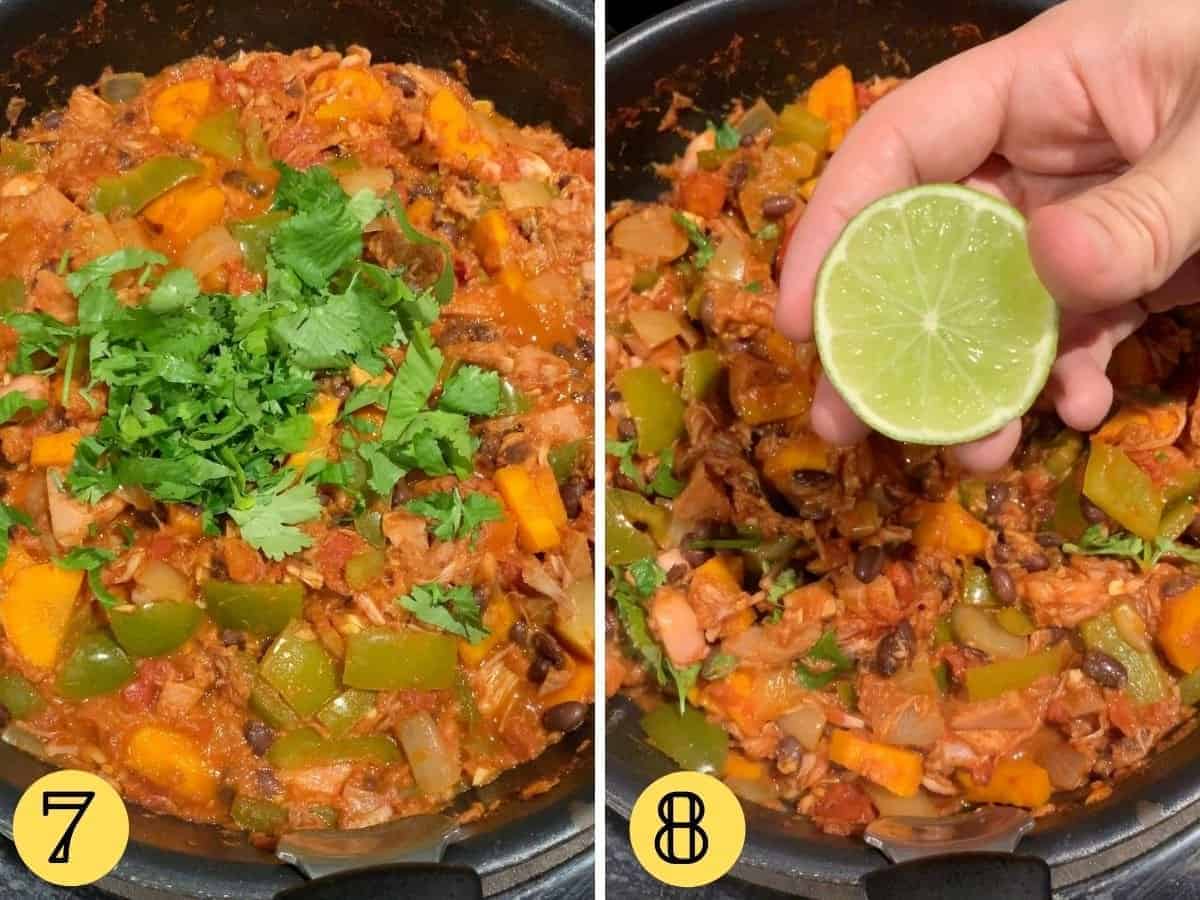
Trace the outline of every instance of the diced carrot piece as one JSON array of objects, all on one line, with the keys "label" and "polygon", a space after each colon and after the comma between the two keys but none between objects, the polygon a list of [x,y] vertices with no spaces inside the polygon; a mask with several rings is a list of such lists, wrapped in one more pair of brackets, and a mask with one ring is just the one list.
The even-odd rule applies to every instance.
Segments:
[{"label": "diced carrot piece", "polygon": [[184,734],[155,725],[145,725],[133,732],[125,748],[126,760],[131,769],[164,790],[195,803],[208,804],[215,800],[217,781],[207,766],[196,742]]},{"label": "diced carrot piece", "polygon": [[807,105],[809,111],[831,123],[830,149],[835,150],[841,143],[848,129],[854,124],[858,117],[857,98],[852,73],[845,65],[838,65],[811,86],[808,94]]},{"label": "diced carrot piece", "polygon": [[722,592],[736,595],[741,592],[741,558],[723,557],[718,555],[712,557],[697,568],[693,575],[691,585],[699,581],[708,583]]},{"label": "diced carrot piece", "polygon": [[756,781],[764,777],[766,771],[763,762],[749,759],[742,754],[732,750],[727,756],[721,773],[724,778],[733,778],[744,781]]},{"label": "diced carrot piece", "polygon": [[12,577],[7,593],[0,602],[0,622],[12,646],[30,664],[44,669],[53,667],[56,662],[73,614],[84,576],[83,571],[69,571],[48,563],[24,567]]},{"label": "diced carrot piece", "polygon": [[990,780],[985,784],[978,784],[968,772],[962,771],[958,773],[958,780],[965,790],[967,799],[977,803],[997,803],[1032,808],[1036,808],[1048,802],[1052,791],[1050,779],[1047,770],[1028,759],[1001,759],[996,764]]},{"label": "diced carrot piece", "polygon": [[315,460],[324,459],[332,440],[333,426],[339,413],[341,400],[331,394],[318,394],[314,399],[309,410],[309,416],[313,421],[314,427],[313,432],[304,450],[291,454],[288,460],[289,465],[302,470]]},{"label": "diced carrot piece", "polygon": [[460,640],[458,649],[460,659],[465,665],[476,669],[499,643],[508,641],[508,633],[517,618],[515,609],[507,596],[502,595],[489,603],[483,614],[483,623],[490,633],[487,637],[475,644],[471,644],[464,639]]},{"label": "diced carrot piece", "polygon": [[73,463],[76,447],[83,437],[78,429],[69,429],[58,433],[41,435],[34,439],[31,450],[30,462],[33,467],[67,467]]},{"label": "diced carrot piece", "polygon": [[360,68],[342,68],[323,72],[317,75],[310,88],[310,93],[318,98],[314,114],[315,120],[325,122],[343,119],[363,119],[380,123],[386,122],[391,118],[393,106],[381,83],[369,72]]},{"label": "diced carrot piece", "polygon": [[472,232],[474,247],[488,273],[498,273],[505,265],[505,252],[511,242],[511,234],[504,213],[498,209],[491,209],[476,221]]},{"label": "diced carrot piece", "polygon": [[427,113],[429,128],[442,160],[460,159],[471,160],[490,157],[493,149],[479,134],[478,130],[471,122],[466,108],[450,89],[441,88],[431,98]]},{"label": "diced carrot piece", "polygon": [[198,79],[183,81],[164,89],[152,102],[151,120],[165,136],[188,140],[210,106],[213,94],[213,85],[210,81]]},{"label": "diced carrot piece", "polygon": [[920,753],[882,743],[869,740],[844,729],[833,729],[828,752],[830,760],[862,776],[901,797],[912,797],[918,792],[923,776],[923,758]]},{"label": "diced carrot piece", "polygon": [[961,557],[981,557],[986,551],[990,536],[989,530],[955,500],[935,503],[923,503],[919,510],[919,518],[913,533],[913,541],[921,550],[943,550]]},{"label": "diced carrot piece", "polygon": [[1170,662],[1186,674],[1200,668],[1200,586],[1163,602],[1160,615],[1157,636],[1159,644]]},{"label": "diced carrot piece", "polygon": [[220,222],[225,209],[225,194],[221,189],[212,184],[199,180],[195,180],[184,183],[152,202],[143,213],[146,220],[158,226],[164,235],[177,250],[182,250],[185,245],[202,233]]},{"label": "diced carrot piece", "polygon": [[502,497],[517,519],[519,540],[523,549],[530,553],[542,552],[558,546],[561,541],[558,523],[559,511],[548,503],[542,489],[528,470],[520,466],[512,465],[500,469],[495,474],[495,480]]},{"label": "diced carrot piece", "polygon": [[425,228],[430,225],[435,207],[433,201],[426,197],[419,197],[410,202],[407,212],[410,223],[419,228]]}]

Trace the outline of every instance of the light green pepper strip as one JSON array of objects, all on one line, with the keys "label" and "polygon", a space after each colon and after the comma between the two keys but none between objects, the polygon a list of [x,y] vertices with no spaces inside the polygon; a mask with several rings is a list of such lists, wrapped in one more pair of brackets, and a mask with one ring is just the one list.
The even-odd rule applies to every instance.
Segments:
[{"label": "light green pepper strip", "polygon": [[558,483],[562,484],[568,480],[575,470],[582,447],[582,441],[577,440],[555,446],[549,450],[547,457],[548,464],[553,472]]},{"label": "light green pepper strip", "polygon": [[239,795],[232,804],[230,814],[234,822],[246,831],[265,834],[275,834],[281,832],[288,821],[288,811],[278,804],[265,800]]},{"label": "light green pepper strip", "polygon": [[1000,661],[967,669],[964,679],[970,701],[991,699],[1009,691],[1023,689],[1041,677],[1059,673],[1068,662],[1071,651],[1067,642],[1060,642],[1045,650],[1022,658]]},{"label": "light green pepper strip", "polygon": [[273,636],[281,632],[292,619],[299,617],[304,602],[304,587],[298,582],[279,584],[247,584],[210,580],[204,584],[202,591],[206,601],[208,614],[221,627],[250,633],[259,636]]},{"label": "light green pepper strip", "polygon": [[298,632],[290,630],[280,635],[272,644],[260,666],[260,672],[264,680],[277,690],[284,700],[299,714],[306,717],[315,714],[337,693],[339,685],[333,662],[319,641],[300,637]]},{"label": "light green pepper strip", "polygon": [[707,772],[719,772],[723,766],[728,753],[728,735],[723,729],[710,723],[701,712],[688,704],[682,714],[674,703],[662,703],[644,716],[641,721],[641,725],[651,745],[655,747],[672,759],[683,768]]},{"label": "light green pepper strip", "polygon": [[36,714],[45,708],[45,702],[32,682],[15,672],[0,673],[0,707],[4,708],[13,719],[22,720]]},{"label": "light green pepper strip", "polygon": [[355,725],[376,708],[376,695],[372,692],[353,689],[347,689],[329,701],[318,713],[316,718],[334,738],[340,738],[349,733]]},{"label": "light green pepper strip", "polygon": [[457,663],[457,646],[454,637],[413,629],[395,630],[384,627],[373,627],[352,635],[347,640],[343,681],[349,687],[367,690],[447,690],[453,687]]},{"label": "light green pepper strip", "polygon": [[34,148],[26,144],[5,138],[0,138],[0,168],[7,168],[19,173],[31,171],[36,167],[37,159],[37,154]]},{"label": "light green pepper strip", "polygon": [[1081,624],[1079,629],[1087,647],[1103,652],[1116,659],[1124,666],[1128,676],[1124,690],[1140,705],[1159,701],[1165,696],[1169,677],[1160,664],[1153,650],[1145,651],[1138,650],[1122,638],[1110,613],[1105,613]]},{"label": "light green pepper strip", "polygon": [[702,349],[687,354],[683,357],[682,368],[682,397],[685,402],[692,402],[705,399],[714,388],[722,370],[720,358],[716,351],[709,349]]},{"label": "light green pepper strip", "polygon": [[1181,679],[1178,684],[1181,701],[1183,705],[1191,706],[1200,701],[1200,669],[1199,669],[1186,676]]},{"label": "light green pepper strip", "polygon": [[[611,488],[606,491],[606,534],[608,563],[612,565],[625,565],[646,557],[657,555],[657,545],[665,541],[670,522],[669,512],[632,492]],[[637,523],[648,527],[646,532],[638,530]]]},{"label": "light green pepper strip", "polygon": [[298,727],[302,720],[277,691],[260,676],[256,676],[249,699],[250,709],[268,725],[277,730],[288,730]]},{"label": "light green pepper strip", "polygon": [[199,122],[190,137],[191,142],[217,156],[235,162],[241,158],[243,151],[243,136],[239,123],[239,116],[235,109],[228,109],[209,116]]},{"label": "light green pepper strip", "polygon": [[0,282],[0,312],[12,312],[20,310],[24,303],[25,293],[23,281],[18,278],[2,278]]},{"label": "light green pepper strip", "polygon": [[67,699],[80,700],[117,691],[135,677],[136,670],[130,659],[111,637],[99,630],[83,635],[64,665],[57,682],[58,693]]},{"label": "light green pepper strip", "polygon": [[1157,535],[1165,500],[1148,474],[1133,462],[1121,448],[1106,443],[1093,441],[1085,474],[1083,493],[1088,499],[1128,530],[1147,541],[1153,541]]},{"label": "light green pepper strip", "polygon": [[99,179],[92,203],[93,209],[104,215],[120,212],[132,215],[138,213],[158,197],[184,182],[202,175],[205,171],[203,164],[198,161],[179,157],[161,156],[152,159],[122,175]]},{"label": "light green pepper strip", "polygon": [[276,768],[287,770],[299,769],[350,761],[372,762],[383,764],[399,761],[402,757],[398,746],[392,738],[380,734],[334,739],[323,738],[314,728],[302,728],[279,737],[268,750],[266,758]]},{"label": "light green pepper strip", "polygon": [[992,588],[989,575],[979,566],[972,565],[965,568],[961,598],[961,602],[971,606],[992,606],[996,604],[996,598]]},{"label": "light green pepper strip", "polygon": [[228,224],[229,232],[241,247],[244,262],[248,270],[261,274],[266,271],[268,253],[271,239],[280,226],[292,216],[290,212],[283,211],[267,213],[254,218]]},{"label": "light green pepper strip", "polygon": [[131,609],[109,609],[110,626],[118,642],[127,652],[136,657],[156,657],[166,655],[184,644],[197,629],[203,616],[201,610],[192,603],[172,602],[159,602]]},{"label": "light green pepper strip", "polygon": [[639,452],[645,455],[656,455],[671,445],[683,432],[684,405],[679,393],[674,386],[667,383],[661,371],[651,365],[622,370],[616,377],[616,383],[630,414],[637,426]]},{"label": "light green pepper strip", "polygon": [[808,144],[819,153],[824,153],[828,150],[831,134],[831,126],[829,122],[810,112],[803,103],[793,103],[784,107],[778,117],[771,143],[775,145],[786,145],[798,143]]}]

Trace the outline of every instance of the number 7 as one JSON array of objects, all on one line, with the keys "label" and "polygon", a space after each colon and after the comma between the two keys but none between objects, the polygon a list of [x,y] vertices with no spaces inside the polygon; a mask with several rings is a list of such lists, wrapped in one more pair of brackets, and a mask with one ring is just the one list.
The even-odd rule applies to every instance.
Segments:
[{"label": "number 7", "polygon": [[67,791],[45,791],[42,798],[42,815],[46,816],[53,811],[74,810],[75,814],[49,856],[49,863],[68,863],[71,843],[74,833],[84,813],[96,797],[94,791],[71,792]]}]

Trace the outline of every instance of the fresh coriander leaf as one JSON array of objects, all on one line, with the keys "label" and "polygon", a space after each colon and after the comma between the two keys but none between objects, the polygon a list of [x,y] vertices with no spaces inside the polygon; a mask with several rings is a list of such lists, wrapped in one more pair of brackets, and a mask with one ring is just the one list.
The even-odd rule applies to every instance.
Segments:
[{"label": "fresh coriander leaf", "polygon": [[692,255],[692,262],[696,269],[702,270],[707,267],[715,252],[715,248],[702,229],[689,218],[680,212],[673,212],[672,217],[674,222],[685,231],[691,244],[695,247],[695,251]]},{"label": "fresh coriander leaf", "polygon": [[607,440],[605,447],[606,453],[618,459],[618,470],[633,482],[639,491],[645,493],[646,485],[644,477],[634,458],[636,451],[635,441],[621,441]]},{"label": "fresh coriander leaf", "polygon": [[1172,540],[1160,539],[1155,540],[1155,552],[1153,562],[1164,556],[1178,558],[1188,562],[1200,563],[1200,548],[1189,547]]},{"label": "fresh coriander leaf", "polygon": [[277,264],[293,271],[303,283],[317,290],[322,290],[340,269],[358,258],[362,252],[362,228],[344,203],[341,207],[330,206],[297,213],[279,226],[271,242],[270,254]]},{"label": "fresh coriander leaf", "polygon": [[107,450],[103,443],[95,437],[86,437],[77,445],[72,467],[66,477],[66,485],[73,494],[89,504],[96,504],[105,496],[118,488],[120,483],[110,463],[106,458]]},{"label": "fresh coriander leaf", "polygon": [[435,347],[427,330],[422,327],[413,333],[404,359],[392,379],[387,404],[387,412],[383,426],[382,439],[386,444],[400,439],[426,405],[436,383],[443,359],[441,352]]},{"label": "fresh coriander leaf", "polygon": [[126,248],[96,259],[67,276],[67,286],[73,295],[79,297],[90,288],[97,284],[106,286],[115,275],[125,271],[137,270],[153,265],[166,265],[169,261],[166,257],[158,253],[138,248]]},{"label": "fresh coriander leaf", "polygon": [[385,207],[385,203],[372,190],[365,188],[358,192],[349,200],[348,207],[350,213],[360,226],[364,227],[377,218]]},{"label": "fresh coriander leaf", "polygon": [[732,654],[721,651],[714,651],[707,656],[702,665],[700,676],[708,681],[716,681],[725,678],[735,670],[739,662],[738,658]]},{"label": "fresh coriander leaf", "polygon": [[756,281],[751,282],[744,287],[746,291],[753,294],[761,294],[763,290],[762,282],[756,280]]},{"label": "fresh coriander leaf", "polygon": [[669,448],[660,453],[659,461],[649,486],[650,491],[666,498],[675,499],[682,491],[685,485],[675,478],[673,473],[674,465],[674,450]]},{"label": "fresh coriander leaf", "polygon": [[471,587],[466,585],[458,585],[447,588],[435,583],[414,586],[409,595],[398,598],[398,603],[421,621],[450,633],[464,637],[473,645],[485,639],[490,633],[482,624],[482,611]]},{"label": "fresh coriander leaf", "polygon": [[773,583],[767,592],[766,599],[773,608],[768,618],[772,622],[781,621],[784,610],[782,603],[782,598],[795,589],[800,583],[796,572],[790,568],[784,570],[777,575]]},{"label": "fresh coriander leaf", "polygon": [[397,464],[390,458],[382,447],[375,443],[364,443],[358,449],[358,454],[367,464],[369,468],[368,487],[378,495],[384,497],[390,497],[398,481],[406,474],[406,470]]},{"label": "fresh coriander leaf", "polygon": [[4,424],[15,418],[20,412],[27,411],[35,415],[48,407],[47,401],[29,396],[23,392],[15,390],[0,396],[0,424]]},{"label": "fresh coriander leaf", "polygon": [[2,321],[17,332],[19,341],[16,358],[9,360],[8,371],[14,374],[21,374],[36,371],[33,361],[35,356],[42,353],[56,357],[62,345],[75,337],[76,330],[43,313],[15,313],[2,316]]},{"label": "fresh coriander leaf", "polygon": [[295,525],[317,518],[323,509],[317,498],[315,486],[309,482],[301,482],[278,492],[264,491],[254,495],[250,506],[245,509],[231,508],[228,513],[240,527],[242,538],[276,562],[312,545],[312,538],[298,529]]},{"label": "fresh coriander leaf", "polygon": [[839,671],[847,671],[854,668],[854,661],[843,652],[837,642],[837,633],[832,629],[827,629],[805,655],[805,660],[809,662],[820,661],[831,663]]},{"label": "fresh coriander leaf", "polygon": [[169,313],[178,311],[192,304],[200,296],[200,286],[192,270],[181,268],[166,273],[147,299],[145,303],[146,308],[156,313]]},{"label": "fresh coriander leaf", "polygon": [[312,417],[307,414],[297,414],[275,424],[264,434],[259,443],[266,448],[279,450],[284,453],[297,453],[305,448],[315,432],[315,427]]},{"label": "fresh coriander leaf", "polygon": [[1104,525],[1091,525],[1081,536],[1078,543],[1065,543],[1062,548],[1064,552],[1079,555],[1099,555],[1134,558],[1138,560],[1142,558],[1145,547],[1144,540],[1125,531],[1110,535]]},{"label": "fresh coriander leaf", "polygon": [[420,470],[431,476],[452,474],[461,479],[469,477],[474,465],[474,456],[479,440],[471,433],[469,420],[464,416],[440,410],[427,410],[418,414],[407,427],[391,454],[394,461],[408,470]]},{"label": "fresh coriander leaf", "polygon": [[645,558],[630,564],[627,568],[628,573],[638,594],[645,599],[652,596],[657,589],[666,583],[666,572],[656,561],[650,558]]},{"label": "fresh coriander leaf", "polygon": [[702,663],[696,663],[684,669],[680,669],[675,666],[669,660],[665,660],[665,667],[675,686],[678,697],[680,714],[685,713],[687,696],[696,683],[701,671]]},{"label": "fresh coriander leaf", "polygon": [[452,412],[468,415],[492,416],[496,413],[500,404],[501,380],[497,372],[483,369],[470,364],[459,366],[446,383],[438,403],[439,408]]},{"label": "fresh coriander leaf", "polygon": [[737,128],[728,122],[723,120],[718,127],[709,122],[709,127],[715,131],[715,144],[717,149],[726,150],[736,150],[740,143],[741,135]]},{"label": "fresh coriander leaf", "polygon": [[323,166],[313,166],[305,170],[298,170],[278,162],[276,166],[280,173],[280,179],[277,185],[272,209],[293,211],[308,210],[324,207],[345,205],[349,198],[331,171]]},{"label": "fresh coriander leaf", "polygon": [[89,547],[79,547],[71,550],[64,557],[54,560],[58,566],[65,569],[86,571],[90,589],[103,607],[110,608],[119,605],[121,601],[106,588],[100,576],[100,569],[117,557],[115,552],[103,548]]},{"label": "fresh coriander leaf", "polygon": [[407,510],[430,520],[430,531],[437,540],[446,541],[468,538],[473,540],[484,523],[501,519],[503,515],[500,503],[494,498],[482,492],[471,493],[464,500],[457,487],[450,491],[433,492],[404,505]]},{"label": "fresh coriander leaf", "polygon": [[9,533],[13,527],[19,525],[29,528],[33,526],[32,519],[22,510],[0,503],[0,566],[7,560],[9,549]]},{"label": "fresh coriander leaf", "polygon": [[438,277],[432,287],[433,295],[440,306],[446,305],[452,298],[455,285],[455,280],[452,255],[448,246],[444,243],[431,237],[416,229],[409,220],[405,209],[397,194],[393,192],[387,199],[387,210],[397,223],[403,236],[412,244],[436,246],[441,252],[443,257],[443,265]]}]

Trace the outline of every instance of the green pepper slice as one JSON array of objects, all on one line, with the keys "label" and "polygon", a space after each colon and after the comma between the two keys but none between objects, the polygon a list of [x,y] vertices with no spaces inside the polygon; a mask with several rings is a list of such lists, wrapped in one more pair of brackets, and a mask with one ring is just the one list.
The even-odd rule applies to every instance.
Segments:
[{"label": "green pepper slice", "polygon": [[279,692],[280,696],[301,716],[312,716],[337,693],[339,685],[333,662],[319,641],[302,638],[296,631],[285,631],[272,644],[260,666],[260,672],[264,680]]},{"label": "green pepper slice", "polygon": [[650,365],[623,370],[616,376],[616,383],[630,414],[637,426],[639,452],[645,455],[655,455],[670,446],[684,431],[683,415],[684,405],[679,393],[673,385],[668,384],[660,370]]},{"label": "green pepper slice", "polygon": [[20,720],[33,716],[45,708],[45,702],[32,682],[15,672],[0,673],[0,707],[4,708],[13,719]]},{"label": "green pepper slice", "polygon": [[228,229],[241,248],[245,265],[248,270],[258,273],[265,273],[267,266],[267,258],[271,239],[281,225],[291,217],[291,212],[279,211],[264,214],[257,217],[228,224]]},{"label": "green pepper slice", "polygon": [[380,734],[334,739],[323,738],[314,728],[302,728],[279,737],[267,751],[266,758],[275,767],[286,771],[349,761],[362,761],[383,764],[399,761],[402,757],[398,746],[392,738]]},{"label": "green pepper slice", "polygon": [[682,397],[685,402],[693,402],[705,399],[715,387],[722,370],[722,365],[718,353],[711,349],[703,349],[688,353],[682,359]]},{"label": "green pepper slice", "polygon": [[367,690],[447,690],[453,687],[457,663],[457,643],[453,637],[415,629],[395,630],[384,627],[372,627],[347,638],[343,681],[347,686]]},{"label": "green pepper slice", "polygon": [[243,137],[239,122],[238,112],[231,108],[206,117],[197,124],[190,137],[191,142],[214,155],[235,162],[241,158],[243,151]]},{"label": "green pepper slice", "polygon": [[[640,495],[620,489],[611,488],[606,491],[606,540],[608,562],[612,565],[626,565],[657,553],[657,545],[665,540],[670,521],[670,515],[668,511],[650,502]],[[649,533],[639,530],[637,524],[645,525]]]},{"label": "green pepper slice", "polygon": [[318,713],[316,718],[334,738],[344,737],[360,721],[376,708],[376,695],[372,692],[353,689],[347,689],[329,701]]},{"label": "green pepper slice", "polygon": [[1185,496],[1171,502],[1166,506],[1159,524],[1158,537],[1163,540],[1173,541],[1179,538],[1187,529],[1195,518],[1198,510],[1197,505],[1192,498]]},{"label": "green pepper slice", "polygon": [[582,447],[582,441],[577,440],[555,446],[548,451],[547,460],[549,465],[555,476],[556,480],[560,485],[566,482],[573,473],[576,467]]},{"label": "green pepper slice", "polygon": [[232,804],[230,814],[233,821],[246,831],[258,833],[273,834],[281,832],[288,821],[288,811],[278,804],[265,800],[239,795]]},{"label": "green pepper slice", "polygon": [[131,609],[113,609],[109,611],[110,626],[119,644],[133,657],[154,657],[166,655],[184,644],[196,630],[202,619],[202,611],[192,603],[170,602],[158,602]]},{"label": "green pepper slice", "polygon": [[132,680],[136,674],[135,666],[127,655],[113,639],[103,632],[93,631],[82,637],[65,663],[57,681],[58,692],[67,699],[80,700],[116,691]]},{"label": "green pepper slice", "polygon": [[1197,670],[1179,680],[1178,685],[1180,693],[1181,703],[1187,706],[1192,706],[1200,702],[1200,669]]},{"label": "green pepper slice", "polygon": [[382,531],[382,514],[377,511],[365,511],[357,516],[354,521],[355,529],[359,535],[374,547],[381,548],[385,546],[385,537]]},{"label": "green pepper slice", "polygon": [[497,414],[503,416],[517,415],[529,412],[534,406],[532,399],[509,380],[502,377],[500,381],[500,401],[497,410]]},{"label": "green pepper slice", "polygon": [[1151,541],[1156,537],[1164,506],[1164,498],[1150,476],[1144,471],[1119,447],[1101,442],[1093,442],[1084,478],[1083,494],[1104,512],[1131,532],[1144,540]]},{"label": "green pepper slice", "polygon": [[294,618],[299,617],[304,602],[304,588],[300,583],[270,584],[266,583],[250,584],[210,580],[202,588],[210,617],[221,627],[241,631],[264,637],[277,635]]},{"label": "green pepper slice", "polygon": [[374,547],[370,547],[351,557],[345,565],[345,579],[347,584],[352,590],[359,591],[364,590],[379,579],[383,574],[386,568],[386,557],[381,549]]},{"label": "green pepper slice", "polygon": [[1103,652],[1116,659],[1124,666],[1128,677],[1123,689],[1140,705],[1158,701],[1164,698],[1169,677],[1160,664],[1154,650],[1142,651],[1129,644],[1121,635],[1110,612],[1081,623],[1079,630],[1087,647]]},{"label": "green pepper slice", "polygon": [[1062,481],[1055,493],[1055,511],[1051,521],[1052,530],[1057,534],[1071,541],[1077,541],[1088,527],[1088,523],[1083,515],[1081,502],[1082,498],[1083,466],[1077,465]]},{"label": "green pepper slice", "polygon": [[298,727],[301,723],[301,719],[276,690],[260,676],[256,676],[249,699],[250,708],[267,724],[277,730],[287,730]]},{"label": "green pepper slice", "polygon": [[728,752],[728,735],[723,729],[709,722],[702,713],[689,704],[682,713],[674,703],[662,703],[641,718],[641,726],[651,744],[686,769],[709,772],[722,770]]},{"label": "green pepper slice", "polygon": [[31,171],[36,167],[37,159],[37,154],[34,148],[26,144],[5,138],[0,138],[0,168],[8,168],[19,173]]},{"label": "green pepper slice", "polygon": [[961,597],[961,602],[971,606],[992,606],[996,604],[996,598],[992,588],[989,575],[979,566],[971,565],[965,568]]},{"label": "green pepper slice", "polygon": [[1083,451],[1083,436],[1071,429],[1063,429],[1048,443],[1043,461],[1043,466],[1055,480],[1062,479],[1071,472]]},{"label": "green pepper slice", "polygon": [[1059,673],[1069,661],[1071,650],[1067,642],[1061,642],[1040,652],[1016,659],[1003,660],[984,665],[971,667],[965,672],[965,683],[969,699],[973,701],[991,699],[1009,691],[1023,689],[1041,677]]},{"label": "green pepper slice", "polygon": [[97,188],[92,200],[92,206],[98,212],[107,216],[117,211],[132,215],[138,213],[154,200],[186,181],[203,175],[206,169],[199,161],[180,157],[162,156],[153,158],[123,175],[102,178],[97,181]]},{"label": "green pepper slice", "polygon": [[804,103],[794,103],[783,107],[777,119],[771,142],[774,145],[786,145],[798,143],[807,144],[819,153],[824,153],[828,150],[831,136],[831,124],[824,119],[810,112]]}]

